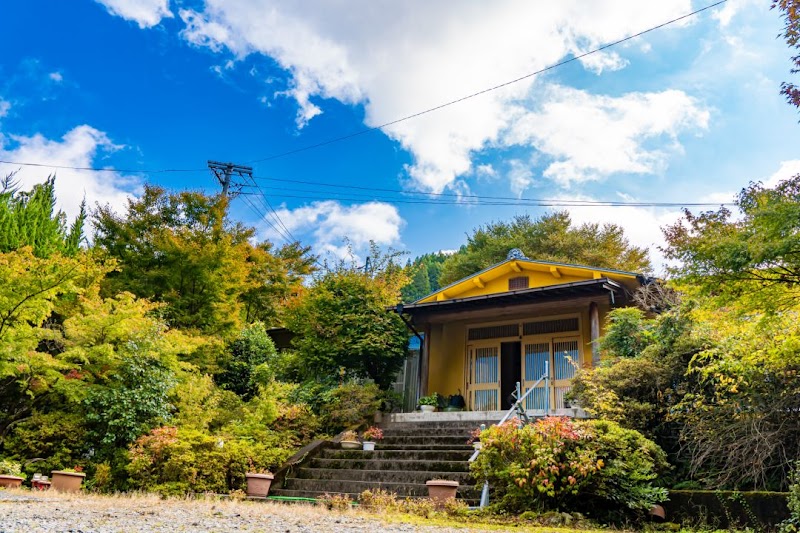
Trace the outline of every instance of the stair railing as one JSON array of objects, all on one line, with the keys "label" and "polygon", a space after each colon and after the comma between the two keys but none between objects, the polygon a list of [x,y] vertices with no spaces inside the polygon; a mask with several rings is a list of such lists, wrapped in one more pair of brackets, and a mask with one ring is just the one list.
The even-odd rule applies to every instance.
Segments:
[{"label": "stair railing", "polygon": [[[516,400],[512,406],[498,423],[492,425],[501,425],[507,421],[515,414],[526,424],[530,421],[525,408],[524,404],[531,392],[544,382],[545,398],[545,416],[549,415],[550,411],[549,376],[549,362],[545,361],[545,366],[543,375],[520,397],[521,389],[520,381],[516,383],[516,390],[513,394]],[[481,494],[479,507],[483,508],[487,506],[489,502],[489,488],[488,479],[484,483]],[[480,454],[481,448],[477,448],[469,459],[470,463],[475,461]],[[481,430],[485,429],[485,425],[481,425]]]}]

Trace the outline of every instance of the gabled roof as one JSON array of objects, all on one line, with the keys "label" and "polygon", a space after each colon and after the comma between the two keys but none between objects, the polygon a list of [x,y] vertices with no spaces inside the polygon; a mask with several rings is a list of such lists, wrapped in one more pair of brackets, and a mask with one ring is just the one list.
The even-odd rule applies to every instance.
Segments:
[{"label": "gabled roof", "polygon": [[430,315],[435,313],[485,309],[503,306],[546,302],[566,298],[572,298],[612,293],[620,297],[624,297],[625,290],[622,285],[606,277],[602,278],[513,291],[439,301],[416,302],[411,304],[397,306],[397,311],[413,315],[424,314]]},{"label": "gabled roof", "polygon": [[[454,299],[478,287],[483,288],[487,282],[514,272],[521,273],[527,271],[531,272],[550,273],[553,283],[546,283],[547,287],[566,283],[558,280],[563,277],[569,277],[574,283],[574,278],[586,279],[590,280],[594,279],[607,278],[631,289],[640,285],[645,278],[642,274],[612,269],[526,258],[517,251],[512,251],[507,259],[448,285],[414,302],[418,304]],[[506,291],[493,291],[497,293]]]}]

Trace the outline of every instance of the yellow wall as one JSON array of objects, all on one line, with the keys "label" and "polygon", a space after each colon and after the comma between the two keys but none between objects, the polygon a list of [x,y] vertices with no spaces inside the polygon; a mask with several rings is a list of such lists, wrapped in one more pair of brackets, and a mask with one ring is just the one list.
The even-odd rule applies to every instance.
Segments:
[{"label": "yellow wall", "polygon": [[440,325],[433,325],[431,331],[431,352],[429,361],[428,394],[435,392],[445,395],[456,394],[459,389],[464,393],[464,372],[466,331],[464,325],[459,323]]}]

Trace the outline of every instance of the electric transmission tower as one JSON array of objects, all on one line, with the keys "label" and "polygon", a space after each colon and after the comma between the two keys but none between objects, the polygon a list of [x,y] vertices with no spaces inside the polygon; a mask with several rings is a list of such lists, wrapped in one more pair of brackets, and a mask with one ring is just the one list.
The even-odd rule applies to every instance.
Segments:
[{"label": "electric transmission tower", "polygon": [[222,195],[227,197],[232,184],[237,189],[236,192],[241,188],[241,184],[231,183],[231,178],[233,174],[243,178],[246,176],[252,179],[253,168],[249,166],[239,165],[229,162],[222,162],[209,160],[207,163],[209,168],[215,176],[222,186]]}]

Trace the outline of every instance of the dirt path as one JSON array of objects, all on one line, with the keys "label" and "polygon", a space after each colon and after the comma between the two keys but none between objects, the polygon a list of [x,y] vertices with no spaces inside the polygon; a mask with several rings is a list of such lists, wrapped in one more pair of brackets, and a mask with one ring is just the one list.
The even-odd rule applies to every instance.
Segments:
[{"label": "dirt path", "polygon": [[240,532],[373,532],[401,532],[424,531],[449,532],[482,531],[468,528],[447,528],[383,522],[378,518],[351,511],[333,512],[317,507],[302,505],[286,505],[264,502],[192,500],[162,500],[153,496],[124,496],[66,495],[20,491],[0,491],[0,533],[31,532],[98,532]]}]

